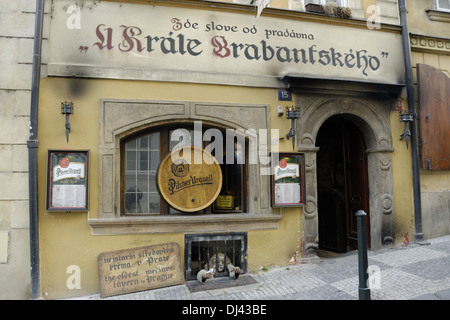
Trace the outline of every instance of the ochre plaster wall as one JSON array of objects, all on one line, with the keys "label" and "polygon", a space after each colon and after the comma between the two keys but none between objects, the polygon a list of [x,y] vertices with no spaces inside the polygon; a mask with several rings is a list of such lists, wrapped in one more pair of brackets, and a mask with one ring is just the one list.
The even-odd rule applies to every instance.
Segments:
[{"label": "ochre plaster wall", "polygon": [[[97,264],[97,256],[103,252],[176,241],[184,252],[184,234],[99,235],[92,235],[87,217],[97,218],[98,198],[99,100],[103,98],[122,99],[193,101],[270,104],[271,108],[271,127],[280,129],[280,136],[287,134],[291,122],[277,116],[276,112],[278,103],[276,90],[272,89],[244,88],[228,86],[201,85],[132,81],[55,78],[45,78],[41,82],[39,141],[39,189],[41,276],[43,298],[50,299],[77,296],[99,292]],[[47,153],[48,149],[89,149],[91,153],[89,207],[89,213],[70,212],[49,212],[45,209],[47,161]],[[277,230],[252,231],[248,233],[248,268],[250,272],[257,272],[262,266],[275,264],[280,265],[287,264],[293,253],[300,250],[300,239],[301,229],[300,220],[301,208],[283,209],[283,217]],[[74,105],[74,114],[70,116],[71,131],[68,144],[65,137],[65,118],[60,111],[61,101],[72,101]],[[81,273],[81,289],[68,289],[66,282],[71,274],[67,272],[67,268],[72,265],[79,266]],[[280,141],[280,151],[292,151],[291,141]],[[274,214],[280,214],[278,209],[274,209]]]}]

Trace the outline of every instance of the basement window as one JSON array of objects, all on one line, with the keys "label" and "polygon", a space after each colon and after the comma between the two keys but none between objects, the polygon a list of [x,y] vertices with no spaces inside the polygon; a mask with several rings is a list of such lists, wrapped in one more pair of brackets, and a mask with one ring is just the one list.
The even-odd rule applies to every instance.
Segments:
[{"label": "basement window", "polygon": [[228,262],[241,269],[241,274],[246,272],[247,266],[247,233],[221,233],[219,234],[189,234],[185,235],[185,266],[186,280],[196,280],[198,272],[203,269],[208,270],[212,268],[216,270],[214,277],[224,277],[229,276],[226,266],[223,271],[219,272],[217,266],[212,264],[219,260],[219,255],[226,256]]}]

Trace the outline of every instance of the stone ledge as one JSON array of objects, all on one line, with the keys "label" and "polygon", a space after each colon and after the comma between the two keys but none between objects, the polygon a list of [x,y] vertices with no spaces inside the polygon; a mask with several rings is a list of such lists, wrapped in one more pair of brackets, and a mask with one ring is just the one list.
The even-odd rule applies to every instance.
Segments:
[{"label": "stone ledge", "polygon": [[279,221],[282,219],[282,215],[274,214],[267,215],[255,214],[222,214],[200,215],[190,215],[186,214],[181,216],[158,216],[136,217],[103,218],[99,219],[88,219],[88,223],[92,229],[92,235],[136,234],[179,233],[196,232],[222,232],[241,231],[258,230],[277,229]]},{"label": "stone ledge", "polygon": [[[410,39],[411,47],[412,51],[419,51],[424,52],[435,53],[450,54],[450,39],[446,38],[440,38],[423,35],[415,34],[411,34]],[[449,15],[450,18],[450,12]]]},{"label": "stone ledge", "polygon": [[426,10],[426,13],[430,19],[430,20],[435,21],[446,22],[450,22],[450,12],[443,11],[437,10]]}]

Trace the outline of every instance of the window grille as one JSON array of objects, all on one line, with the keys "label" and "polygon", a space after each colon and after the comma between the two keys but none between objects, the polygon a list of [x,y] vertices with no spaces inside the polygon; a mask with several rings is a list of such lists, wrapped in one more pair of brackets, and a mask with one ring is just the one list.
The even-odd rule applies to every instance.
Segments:
[{"label": "window grille", "polygon": [[[241,268],[241,274],[246,272],[247,266],[247,233],[223,233],[219,234],[193,234],[185,235],[185,266],[186,280],[193,280],[197,279],[197,273],[202,269],[208,270],[212,268],[216,270],[214,277],[225,277],[230,275],[226,266],[223,272],[218,272],[217,257],[221,253],[228,257],[233,265]],[[213,260],[217,261],[215,267],[209,263]]]}]

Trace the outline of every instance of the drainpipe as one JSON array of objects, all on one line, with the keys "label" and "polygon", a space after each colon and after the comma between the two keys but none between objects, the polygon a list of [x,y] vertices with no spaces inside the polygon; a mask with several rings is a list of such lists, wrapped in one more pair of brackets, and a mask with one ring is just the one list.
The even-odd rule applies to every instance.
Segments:
[{"label": "drainpipe", "polygon": [[413,78],[411,56],[410,41],[408,27],[407,15],[406,0],[399,0],[400,21],[402,28],[402,35],[405,65],[405,70],[407,93],[409,112],[413,116],[413,120],[410,122],[411,140],[412,165],[413,177],[414,210],[415,229],[414,238],[416,242],[423,239],[422,226],[421,198],[420,183],[419,153],[418,142],[417,119]]},{"label": "drainpipe", "polygon": [[39,94],[39,88],[41,68],[41,58],[42,46],[43,26],[44,8],[45,0],[36,0],[35,29],[32,74],[31,102],[30,107],[30,134],[27,143],[28,151],[29,187],[29,208],[30,252],[31,280],[31,288],[30,299],[38,299],[40,296],[40,270],[39,247],[38,201],[38,148],[39,142],[37,138],[38,130],[38,116]]}]

